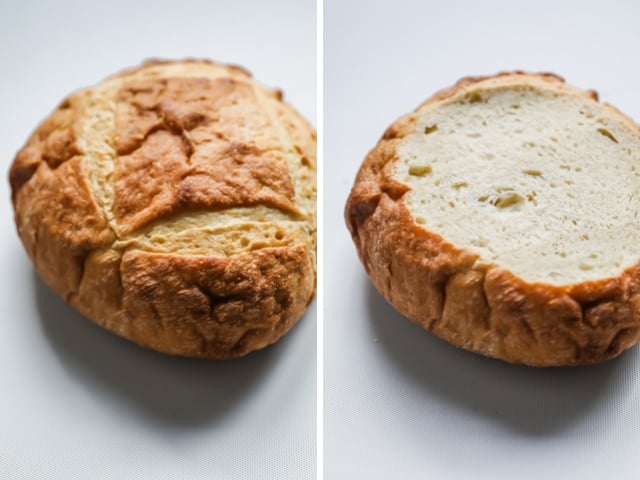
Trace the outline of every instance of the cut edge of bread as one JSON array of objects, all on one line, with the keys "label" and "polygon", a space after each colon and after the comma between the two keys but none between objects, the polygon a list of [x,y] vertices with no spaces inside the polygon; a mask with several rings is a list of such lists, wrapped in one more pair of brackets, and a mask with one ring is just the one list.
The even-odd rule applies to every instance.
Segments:
[{"label": "cut edge of bread", "polygon": [[556,77],[515,74],[470,83],[437,102],[426,103],[416,111],[415,128],[397,148],[398,158],[395,162],[394,178],[409,187],[404,202],[417,223],[460,248],[470,249],[479,255],[478,261],[504,267],[527,281],[564,285],[617,276],[640,260],[640,231],[637,227],[640,189],[640,134],[638,127],[618,112],[597,102],[593,93],[580,91],[561,82]]}]

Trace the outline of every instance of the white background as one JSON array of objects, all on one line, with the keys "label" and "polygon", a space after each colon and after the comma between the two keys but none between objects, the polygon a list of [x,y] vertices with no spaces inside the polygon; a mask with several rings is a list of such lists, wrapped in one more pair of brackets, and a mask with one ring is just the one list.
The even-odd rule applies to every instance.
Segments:
[{"label": "white background", "polygon": [[636,2],[567,1],[362,1],[324,0],[325,235],[324,377],[324,464],[326,480],[355,479],[568,479],[637,478],[640,453],[640,347],[613,361],[594,367],[540,370],[513,366],[454,349],[399,316],[370,285],[358,259],[342,218],[343,207],[359,164],[393,119],[415,108],[422,100],[461,77],[514,69],[557,72],[575,86],[597,89],[604,100],[612,103],[636,120],[640,120],[640,4]]},{"label": "white background", "polygon": [[108,75],[150,57],[205,57],[246,66],[262,83],[283,89],[287,99],[315,124],[316,88],[316,6],[313,0],[243,1],[135,1],[131,0],[30,2],[22,0],[0,1],[0,163],[6,179],[0,183],[0,216],[3,227],[0,240],[0,479],[315,479],[316,466],[316,305],[280,343],[242,359],[225,362],[210,362],[168,357],[145,350],[105,332],[79,316],[39,281],[22,249],[13,224],[6,174],[14,155],[35,126],[72,90],[95,83]]}]

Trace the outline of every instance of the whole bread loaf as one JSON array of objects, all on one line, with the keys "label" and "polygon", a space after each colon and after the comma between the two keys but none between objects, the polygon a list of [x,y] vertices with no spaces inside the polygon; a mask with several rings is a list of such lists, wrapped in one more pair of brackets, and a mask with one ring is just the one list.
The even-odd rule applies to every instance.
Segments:
[{"label": "whole bread loaf", "polygon": [[16,157],[9,173],[17,229],[28,254],[44,281],[88,319],[143,346],[171,354],[208,358],[234,358],[277,341],[302,316],[315,293],[316,196],[315,163],[316,148],[315,131],[282,98],[281,93],[258,84],[244,69],[206,61],[190,60],[175,62],[152,61],[109,78],[94,87],[73,93],[39,126]]},{"label": "whole bread loaf", "polygon": [[591,364],[614,357],[640,340],[640,127],[610,105],[599,103],[596,93],[572,88],[556,75],[515,72],[488,77],[466,78],[423,103],[417,110],[397,120],[386,132],[361,166],[346,206],[346,220],[361,259],[374,285],[397,310],[414,322],[459,347],[510,362],[539,366]]}]

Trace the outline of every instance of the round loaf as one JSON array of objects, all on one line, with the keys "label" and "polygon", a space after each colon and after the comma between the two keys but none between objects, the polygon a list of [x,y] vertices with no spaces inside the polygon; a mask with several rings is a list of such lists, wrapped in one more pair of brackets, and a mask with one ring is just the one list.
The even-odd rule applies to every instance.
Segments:
[{"label": "round loaf", "polygon": [[87,318],[110,331],[146,347],[170,354],[207,358],[235,358],[275,342],[302,316],[315,294],[316,131],[282,99],[281,93],[258,84],[244,69],[198,60],[175,62],[152,61],[109,78],[94,87],[73,93],[39,126],[16,157],[9,173],[17,228],[28,255],[46,283]]},{"label": "round loaf", "polygon": [[506,361],[536,366],[592,364],[615,357],[640,339],[640,143],[640,127],[609,105],[599,103],[596,93],[572,88],[556,75],[513,72],[489,77],[466,78],[432,97],[411,113],[394,122],[363,162],[346,205],[346,221],[362,262],[376,288],[402,315],[458,347]]}]

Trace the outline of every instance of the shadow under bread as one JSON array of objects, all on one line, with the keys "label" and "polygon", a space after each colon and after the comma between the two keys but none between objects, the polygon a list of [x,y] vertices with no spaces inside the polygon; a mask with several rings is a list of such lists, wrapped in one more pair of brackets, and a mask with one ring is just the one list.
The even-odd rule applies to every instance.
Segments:
[{"label": "shadow under bread", "polygon": [[60,362],[73,378],[94,394],[103,396],[134,410],[145,421],[171,428],[209,428],[212,424],[222,420],[252,395],[258,394],[261,384],[268,382],[270,371],[276,368],[279,359],[286,354],[288,343],[295,340],[297,328],[295,327],[277,343],[247,356],[231,360],[203,360],[166,355],[146,349],[105,330],[84,318],[49,288],[34,271],[34,290],[43,331]]},{"label": "shadow under bread", "polygon": [[[612,360],[596,365],[576,367],[537,368],[511,364],[472,353],[451,345],[404,318],[382,297],[368,280],[363,278],[363,289],[371,324],[381,346],[398,373],[414,384],[427,396],[436,396],[452,405],[533,436],[552,435],[571,428],[590,413],[600,408],[611,408],[611,402],[602,401],[608,391],[625,389],[628,373],[640,359],[637,348],[633,348]],[[617,401],[624,402],[624,395],[619,395]]]}]

